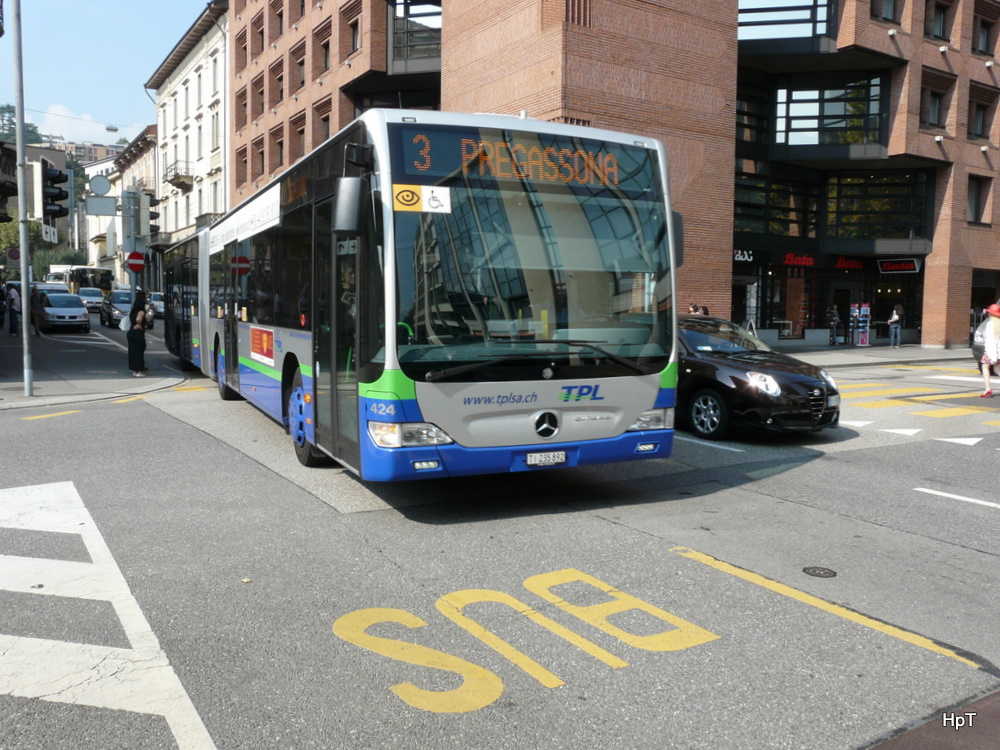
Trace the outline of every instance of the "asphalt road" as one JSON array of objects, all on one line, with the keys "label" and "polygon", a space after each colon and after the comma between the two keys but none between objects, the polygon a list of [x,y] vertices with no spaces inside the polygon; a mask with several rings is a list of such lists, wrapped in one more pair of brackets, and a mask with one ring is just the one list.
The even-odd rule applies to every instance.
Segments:
[{"label": "asphalt road", "polygon": [[309,471],[297,463],[282,429],[244,402],[220,402],[212,383],[198,377],[165,391],[83,404],[0,412],[0,431],[20,436],[5,447],[0,486],[0,591],[0,747],[4,748],[548,748],[858,748],[871,746],[904,728],[940,716],[1000,687],[998,621],[1000,511],[995,496],[996,451],[1000,449],[1000,404],[972,402],[967,368],[838,370],[845,394],[844,427],[812,436],[706,443],[681,434],[670,461],[402,485],[366,485],[333,466]]}]

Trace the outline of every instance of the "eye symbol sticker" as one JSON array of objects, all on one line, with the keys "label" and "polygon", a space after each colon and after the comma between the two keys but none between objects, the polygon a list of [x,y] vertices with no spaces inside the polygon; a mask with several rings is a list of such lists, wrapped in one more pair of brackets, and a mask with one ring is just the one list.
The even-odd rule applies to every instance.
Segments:
[{"label": "eye symbol sticker", "polygon": [[397,202],[402,205],[408,207],[414,206],[420,203],[421,197],[418,193],[410,189],[402,189],[397,192],[395,197]]}]

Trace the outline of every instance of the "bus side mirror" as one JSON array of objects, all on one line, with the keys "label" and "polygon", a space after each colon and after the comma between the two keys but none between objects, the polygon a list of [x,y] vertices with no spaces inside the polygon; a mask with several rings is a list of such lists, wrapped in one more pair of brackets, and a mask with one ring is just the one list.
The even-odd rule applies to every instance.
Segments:
[{"label": "bus side mirror", "polygon": [[357,176],[342,176],[337,179],[336,196],[333,219],[333,232],[346,235],[358,235],[361,230],[361,218],[364,195],[364,178]]},{"label": "bus side mirror", "polygon": [[683,236],[684,232],[682,215],[676,211],[672,211],[672,218],[674,241],[674,254],[676,267],[683,266]]}]

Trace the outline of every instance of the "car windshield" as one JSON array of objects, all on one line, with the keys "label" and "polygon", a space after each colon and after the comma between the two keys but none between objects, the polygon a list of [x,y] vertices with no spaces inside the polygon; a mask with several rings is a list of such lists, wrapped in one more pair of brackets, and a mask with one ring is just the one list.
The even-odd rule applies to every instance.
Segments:
[{"label": "car windshield", "polygon": [[82,297],[100,298],[104,296],[99,289],[93,288],[83,288],[79,290],[78,295]]},{"label": "car windshield", "polygon": [[47,299],[46,306],[52,308],[79,308],[83,307],[83,303],[79,296],[72,294],[48,294]]},{"label": "car windshield", "polygon": [[111,301],[116,304],[131,304],[131,297],[129,291],[114,291]]},{"label": "car windshield", "polygon": [[753,352],[769,352],[773,350],[766,344],[735,323],[719,319],[695,316],[681,321],[679,328],[680,335],[689,348],[698,352],[712,352],[730,354]]},{"label": "car windshield", "polygon": [[150,297],[151,301],[156,302],[161,302],[163,301],[163,297],[161,293],[151,293]]}]

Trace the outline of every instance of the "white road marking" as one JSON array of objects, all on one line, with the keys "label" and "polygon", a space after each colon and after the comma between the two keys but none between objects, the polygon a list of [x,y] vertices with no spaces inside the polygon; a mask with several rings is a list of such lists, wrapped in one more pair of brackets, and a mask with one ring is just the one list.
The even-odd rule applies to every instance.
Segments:
[{"label": "white road marking", "polygon": [[990,502],[973,498],[918,487],[914,491],[926,493],[943,497],[993,508],[1000,509],[1000,504]]},{"label": "white road marking", "polygon": [[880,432],[884,432],[906,436],[913,436],[917,434],[923,430],[919,429],[884,429]]},{"label": "white road marking", "polygon": [[[140,608],[97,527],[71,482],[0,490],[0,527],[74,534],[82,537],[93,563],[85,563],[0,555],[0,589],[19,593],[104,600],[112,603],[132,648],[125,649],[0,634],[0,693],[55,702],[160,715],[166,720],[181,750],[214,750],[215,745]],[[44,589],[31,587],[44,582]]]},{"label": "white road marking", "polygon": [[935,438],[936,441],[946,442],[968,446],[973,446],[980,442],[984,438]]},{"label": "white road marking", "polygon": [[863,427],[869,425],[873,423],[873,421],[853,421],[839,420],[838,424],[841,426],[856,427]]},{"label": "white road marking", "polygon": [[711,447],[732,452],[745,452],[745,450],[718,444],[711,441],[704,440],[678,435],[675,432],[674,439],[677,440],[692,442],[707,447]]}]

